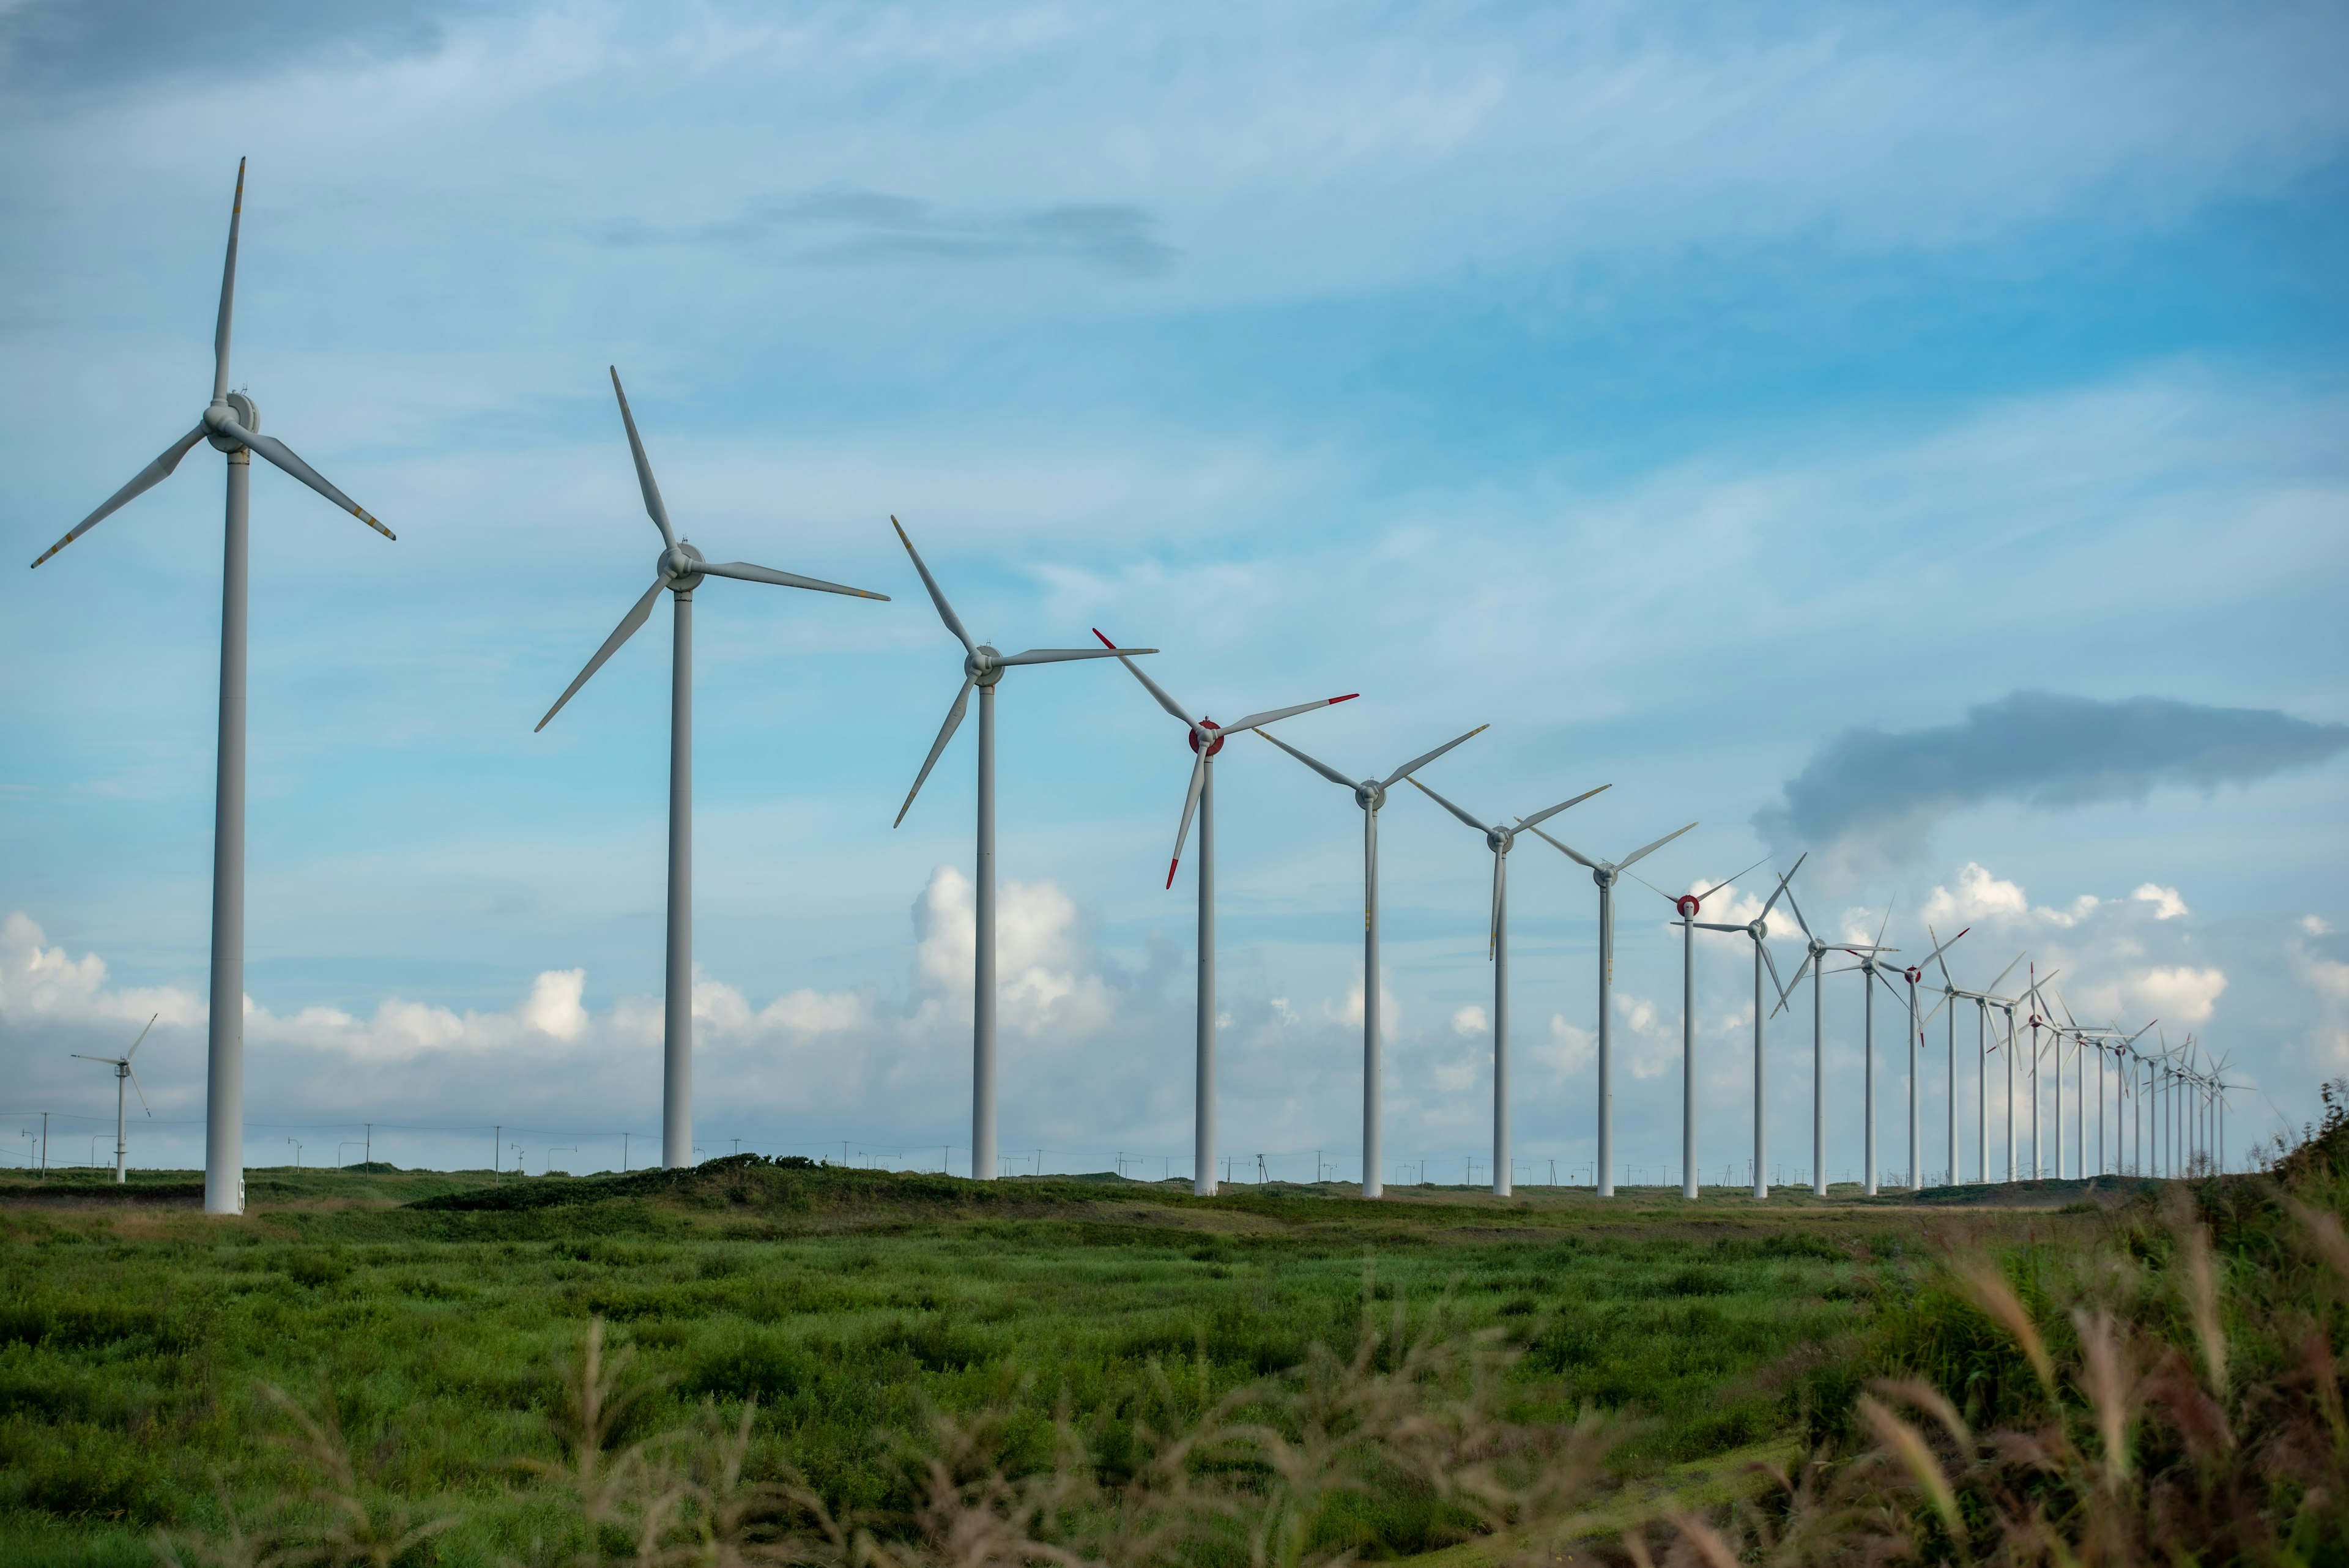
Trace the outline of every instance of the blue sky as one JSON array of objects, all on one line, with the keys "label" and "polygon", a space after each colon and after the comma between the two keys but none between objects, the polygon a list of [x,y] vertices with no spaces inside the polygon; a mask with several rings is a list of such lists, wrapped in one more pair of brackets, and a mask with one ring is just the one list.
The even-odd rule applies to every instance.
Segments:
[{"label": "blue sky", "polygon": [[[400,533],[389,545],[273,472],[254,482],[250,1158],[316,1158],[334,1124],[515,1125],[585,1169],[657,1124],[667,610],[541,735],[529,728],[648,580],[658,541],[638,505],[605,366],[620,366],[673,515],[705,550],[892,593],[885,607],[724,582],[697,596],[702,1143],[895,1153],[967,1140],[970,737],[958,739],[902,828],[887,826],[956,686],[957,659],[886,525],[903,517],[976,633],[1010,649],[1112,637],[1157,648],[1156,678],[1216,715],[1361,690],[1283,734],[1351,773],[1388,767],[1479,722],[1494,728],[1429,772],[1453,799],[1498,815],[1612,783],[1557,824],[1568,843],[1610,854],[1700,820],[1643,868],[1673,889],[1810,847],[1806,909],[1915,939],[1972,921],[1958,978],[1981,982],[2023,949],[2067,967],[2066,999],[2230,1050],[2243,1082],[2230,1139],[2309,1114],[2317,1081],[2349,1069],[2344,659],[2349,330],[2349,32],[2337,7],[1504,7],[374,6],[362,22],[263,4],[231,37],[170,6],[31,3],[0,11],[8,537],[28,562],[201,410],[230,182],[251,156],[234,369],[276,433]],[[219,461],[206,453],[38,571],[0,577],[2,1112],[102,1113],[103,1074],[67,1058],[166,1014],[140,1060],[158,1119],[135,1149],[190,1162],[201,1108],[219,557]],[[1084,1168],[1188,1149],[1191,895],[1160,888],[1188,758],[1180,733],[1113,665],[1019,672],[1003,698],[1004,1139]],[[1337,791],[1260,744],[1220,774],[1226,1148],[1355,1166],[1359,820]],[[1466,831],[1414,797],[1385,817],[1393,1158],[1483,1159],[1489,1095],[1484,855]],[[1534,845],[1513,874],[1519,1155],[1588,1159],[1595,898],[1586,876]],[[1635,891],[1619,933],[1620,1144],[1654,1172],[1677,1157],[1678,946]],[[1739,944],[1701,947],[1705,1145],[1741,1158],[1750,1073]],[[1773,1025],[1773,1143],[1792,1161],[1807,1143],[1807,1003]],[[486,1137],[410,1132],[394,1159],[480,1163]],[[1831,1070],[1857,1073],[1857,995],[1829,996]],[[2036,732],[2001,726],[2017,691],[2082,700]],[[1923,758],[1967,775],[1920,792]]]}]

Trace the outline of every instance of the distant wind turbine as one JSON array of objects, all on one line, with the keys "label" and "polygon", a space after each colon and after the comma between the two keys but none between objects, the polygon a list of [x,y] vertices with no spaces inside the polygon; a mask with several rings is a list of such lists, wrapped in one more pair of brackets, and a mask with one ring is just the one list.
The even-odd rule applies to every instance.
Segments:
[{"label": "distant wind turbine", "polygon": [[[1221,726],[1204,715],[1195,719],[1129,658],[1120,660],[1164,710],[1185,725],[1195,757],[1165,886],[1171,888],[1195,812],[1198,820],[1196,1002],[1195,1060],[1195,1196],[1212,1196],[1216,1192],[1216,987],[1214,763],[1228,737],[1301,713],[1355,699],[1356,692],[1248,715],[1235,723]],[[1116,647],[1097,628],[1093,633],[1109,649]]]},{"label": "distant wind turbine", "polygon": [[1768,1198],[1765,1129],[1765,1077],[1764,978],[1765,966],[1772,984],[1776,987],[1783,1004],[1786,988],[1778,979],[1767,945],[1767,917],[1779,898],[1787,895],[1790,879],[1806,857],[1806,853],[1779,880],[1775,890],[1753,922],[1742,924],[1698,922],[1698,928],[1724,932],[1743,932],[1750,938],[1754,950],[1754,1141],[1752,1196],[1758,1199]]},{"label": "distant wind turbine", "polygon": [[1533,826],[1611,786],[1603,784],[1518,820],[1517,827],[1485,824],[1414,777],[1409,781],[1467,826],[1482,835],[1493,856],[1493,888],[1487,956],[1494,965],[1494,1004],[1492,1020],[1494,1114],[1493,1190],[1495,1196],[1509,1197],[1513,1189],[1508,1092],[1507,1023],[1508,1005],[1506,899],[1506,860],[1517,832]]},{"label": "distant wind turbine", "polygon": [[282,441],[261,433],[257,405],[246,391],[229,389],[229,368],[244,165],[240,160],[216,322],[214,381],[211,400],[199,422],[32,563],[36,568],[113,513],[170,475],[198,441],[206,441],[227,460],[207,1062],[205,1213],[237,1214],[243,1210],[243,1041],[246,707],[250,467],[252,454],[259,455],[390,540],[392,532],[320,475]]},{"label": "distant wind turbine", "polygon": [[1007,670],[1016,666],[1152,654],[1156,649],[1034,649],[1009,656],[971,638],[896,518],[891,520],[945,626],[965,648],[963,683],[892,826],[901,824],[923,784],[964,718],[974,686],[980,694],[977,753],[977,837],[975,876],[974,1069],[972,1179],[997,1179],[997,1041],[995,827],[996,690]]},{"label": "distant wind turbine", "polygon": [[[1789,885],[1786,893],[1789,907],[1806,938],[1806,958],[1782,993],[1778,1011],[1786,1008],[1792,990],[1807,971],[1814,981],[1814,1049],[1812,1189],[1815,1196],[1825,1197],[1828,1192],[1825,1145],[1823,985],[1826,954],[1835,950],[1859,951],[1823,939],[1809,926]],[[1869,1036],[1868,1041],[1868,1157],[1871,1166],[1874,1158],[1872,1072],[1872,988],[1868,999]],[[1872,1173],[1867,1190],[1874,1191]]]},{"label": "distant wind turbine", "polygon": [[1610,1003],[1614,921],[1613,889],[1618,879],[1633,864],[1698,826],[1694,821],[1614,862],[1595,860],[1568,846],[1537,827],[1532,831],[1575,862],[1590,870],[1599,896],[1599,1015],[1597,1043],[1597,1197],[1610,1198],[1614,1195],[1612,1132]]},{"label": "distant wind turbine", "polygon": [[[1945,942],[1940,942],[1926,958],[1901,970],[1907,987],[1908,1031],[1908,1128],[1909,1141],[1908,1189],[1914,1192],[1921,1189],[1920,1062],[1921,1023],[1918,1012],[1917,992],[1925,963],[1936,961],[1945,950],[1971,929],[1967,927]],[[1951,1158],[1954,1164],[1955,1151],[1952,1144]]]},{"label": "distant wind turbine", "polygon": [[1350,791],[1363,814],[1365,911],[1363,1020],[1363,1139],[1361,1193],[1366,1199],[1382,1196],[1380,1028],[1380,978],[1377,818],[1391,789],[1426,764],[1488,727],[1481,725],[1402,765],[1384,778],[1355,781],[1261,729],[1255,732],[1325,778]]},{"label": "distant wind turbine", "polygon": [[663,1084],[663,1164],[671,1169],[693,1164],[692,1132],[692,676],[693,593],[707,577],[715,576],[885,601],[888,596],[741,562],[709,564],[700,550],[675,533],[615,367],[610,373],[647,514],[664,543],[651,584],[533,729],[540,732],[607,660],[646,623],[664,589],[671,595],[674,613],[671,711]]},{"label": "distant wind turbine", "polygon": [[126,1081],[137,1091],[144,1111],[151,1120],[151,1110],[144,1100],[142,1088],[139,1087],[130,1062],[160,1014],[153,1014],[122,1057],[109,1057],[73,1054],[76,1058],[98,1062],[113,1066],[118,1084],[118,1135],[116,1153],[116,1175],[118,1185],[126,1182],[126,1157],[125,1110],[123,1087]]},{"label": "distant wind turbine", "polygon": [[1686,1201],[1697,1199],[1700,1188],[1699,1159],[1695,1134],[1695,1092],[1696,1072],[1694,1042],[1693,951],[1694,916],[1702,910],[1703,899],[1730,889],[1734,883],[1764,862],[1759,860],[1729,878],[1706,883],[1702,893],[1694,889],[1674,896],[1633,873],[1633,878],[1668,900],[1672,906],[1683,933],[1683,1083],[1682,1127],[1682,1197]]}]

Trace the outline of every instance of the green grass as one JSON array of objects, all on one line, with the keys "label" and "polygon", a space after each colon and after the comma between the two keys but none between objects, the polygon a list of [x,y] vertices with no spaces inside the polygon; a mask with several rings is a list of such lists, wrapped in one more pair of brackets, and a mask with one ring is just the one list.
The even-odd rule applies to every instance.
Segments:
[{"label": "green grass", "polygon": [[[1585,1405],[1631,1412],[1642,1425],[1620,1461],[1649,1471],[1805,1432],[1837,1348],[1909,1300],[1924,1224],[2013,1227],[2011,1214],[1925,1215],[1896,1205],[1630,1195],[1607,1207],[1583,1196],[1405,1189],[1369,1204],[1332,1188],[1251,1189],[1205,1201],[1170,1186],[1081,1179],[976,1184],[946,1178],[718,1161],[691,1172],[497,1180],[489,1173],[255,1171],[241,1220],[194,1212],[191,1175],[143,1175],[124,1193],[82,1172],[0,1186],[0,1558],[12,1563],[144,1563],[154,1527],[219,1521],[221,1495],[256,1495],[280,1479],[255,1437],[264,1382],[333,1411],[389,1490],[495,1502],[502,1523],[441,1538],[434,1561],[488,1561],[527,1520],[512,1458],[554,1454],[545,1428],[559,1363],[594,1314],[667,1384],[637,1417],[649,1429],[756,1396],[763,1460],[792,1462],[837,1506],[883,1510],[904,1502],[892,1442],[922,1433],[932,1412],[1009,1408],[1014,1453],[1047,1463],[1053,1410],[1065,1400],[1114,1466],[1157,1365],[1206,1375],[1217,1393],[1294,1366],[1312,1344],[1351,1347],[1366,1304],[1502,1330],[1526,1351],[1516,1368],[1525,1414],[1569,1416]],[[1444,1511],[1423,1498],[1360,1499],[1349,1524],[1377,1555],[1404,1555],[1447,1541]]]}]

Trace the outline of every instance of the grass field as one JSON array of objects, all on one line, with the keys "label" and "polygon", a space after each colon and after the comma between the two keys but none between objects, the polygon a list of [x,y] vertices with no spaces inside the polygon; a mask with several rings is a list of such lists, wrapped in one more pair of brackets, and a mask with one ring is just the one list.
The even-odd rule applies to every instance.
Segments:
[{"label": "grass field", "polygon": [[[0,1182],[0,1552],[9,1563],[148,1563],[156,1526],[217,1526],[223,1503],[278,1485],[262,1384],[332,1412],[386,1489],[474,1500],[479,1511],[418,1560],[479,1563],[525,1553],[532,1506],[513,1457],[554,1454],[544,1418],[559,1394],[557,1366],[597,1315],[665,1385],[634,1418],[650,1427],[758,1399],[756,1463],[792,1465],[838,1507],[884,1511],[905,1501],[895,1449],[924,1433],[934,1412],[1008,1411],[1010,1452],[1047,1462],[1056,1408],[1071,1409],[1112,1466],[1158,1366],[1226,1391],[1296,1366],[1313,1344],[1350,1348],[1366,1309],[1499,1331],[1524,1351],[1510,1376],[1519,1414],[1566,1418],[1590,1406],[1637,1418],[1613,1462],[1634,1476],[1807,1435],[1846,1417],[1853,1386],[1843,1352],[1914,1294],[1934,1234],[2060,1237],[2079,1189],[1972,1189],[1935,1203],[1629,1193],[1604,1206],[1586,1194],[1404,1189],[1369,1204],[1333,1188],[1244,1188],[1216,1199],[1113,1178],[1001,1182],[719,1161],[692,1171],[597,1179],[394,1171],[254,1171],[243,1220],[210,1220],[193,1209],[193,1173],[143,1173],[125,1190],[77,1172]],[[1319,1526],[1379,1558],[1433,1551],[1458,1538],[1460,1518],[1437,1499],[1399,1491],[1350,1499]]]}]

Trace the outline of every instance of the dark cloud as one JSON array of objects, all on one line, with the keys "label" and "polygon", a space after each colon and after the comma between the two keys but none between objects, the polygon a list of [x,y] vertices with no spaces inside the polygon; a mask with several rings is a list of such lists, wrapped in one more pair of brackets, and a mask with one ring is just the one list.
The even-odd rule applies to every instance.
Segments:
[{"label": "dark cloud", "polygon": [[760,202],[738,217],[668,232],[634,223],[607,230],[605,238],[618,244],[719,244],[777,253],[802,265],[847,265],[890,259],[984,262],[1032,257],[1058,257],[1114,272],[1141,275],[1162,272],[1177,253],[1155,237],[1155,220],[1143,208],[1119,203],[1070,203],[999,213],[947,213],[920,200],[877,192],[846,189]]},{"label": "dark cloud", "polygon": [[244,0],[227,7],[187,4],[184,0],[30,0],[0,13],[0,80],[14,89],[51,93],[114,88],[160,77],[202,74],[243,77],[300,63],[365,65],[437,53],[444,42],[442,18],[474,8],[457,0],[373,0],[367,5],[321,4],[318,0]]},{"label": "dark cloud", "polygon": [[2272,710],[2213,707],[2149,697],[2107,701],[2051,693],[2019,691],[1971,709],[1959,723],[1903,733],[1857,728],[1834,736],[1784,788],[1784,803],[1764,808],[1753,820],[1764,837],[1781,848],[1847,845],[1894,861],[1921,853],[1926,835],[1937,820],[1969,806],[2006,799],[2046,810],[2144,798],[2156,787],[2171,785],[2209,790],[2225,784],[2249,784],[2289,768],[2318,763],[2349,747],[2349,725],[2312,723]]}]

